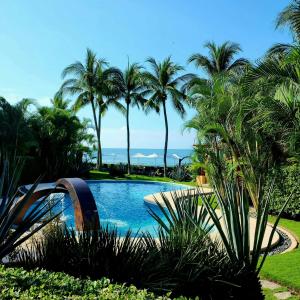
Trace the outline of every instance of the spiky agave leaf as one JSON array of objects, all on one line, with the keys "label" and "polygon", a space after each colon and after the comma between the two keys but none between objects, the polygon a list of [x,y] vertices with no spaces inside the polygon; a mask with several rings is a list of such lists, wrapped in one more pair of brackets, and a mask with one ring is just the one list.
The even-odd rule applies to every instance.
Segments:
[{"label": "spiky agave leaf", "polygon": [[[262,245],[267,225],[269,211],[270,197],[266,197],[267,201],[263,201],[261,187],[260,190],[257,209],[256,222],[254,234],[254,242],[252,250],[250,244],[250,229],[249,220],[250,216],[249,209],[249,196],[245,191],[242,184],[233,178],[230,180],[223,178],[223,188],[221,191],[218,185],[214,184],[214,188],[221,213],[221,219],[217,214],[209,202],[203,197],[203,202],[209,213],[218,231],[223,244],[229,257],[232,262],[250,269],[259,273],[266,257],[270,249],[273,237],[282,212],[282,210],[278,216],[268,239],[268,243],[267,247],[264,251],[264,255],[262,260],[259,265],[259,259],[262,252]],[[289,200],[287,200],[282,209],[283,210],[286,206]],[[271,189],[268,194],[270,195]]]},{"label": "spiky agave leaf", "polygon": [[171,192],[170,197],[170,200],[166,194],[162,193],[160,195],[162,202],[155,199],[156,204],[159,210],[159,214],[149,206],[149,213],[156,221],[161,228],[170,235],[174,231],[198,231],[206,234],[210,232],[213,226],[209,214],[204,206],[199,206],[199,195],[202,194],[201,197],[205,197],[210,204],[214,201],[211,195],[204,194],[200,188],[193,190],[184,190]]},{"label": "spiky agave leaf", "polygon": [[[0,258],[2,258],[10,253],[21,244],[31,237],[34,234],[58,216],[61,213],[59,212],[51,217],[45,218],[52,209],[57,206],[60,200],[58,200],[49,205],[48,196],[42,197],[37,205],[33,207],[31,211],[16,225],[16,221],[21,213],[28,203],[38,184],[40,179],[33,184],[27,193],[23,196],[18,198],[16,193],[12,196],[12,192],[16,186],[16,182],[19,177],[20,170],[15,170],[11,179],[8,190],[4,194],[3,189],[0,195],[1,204],[0,207]],[[1,184],[6,180],[8,175],[6,170],[4,169],[0,180]],[[35,224],[37,226],[32,229]]]}]

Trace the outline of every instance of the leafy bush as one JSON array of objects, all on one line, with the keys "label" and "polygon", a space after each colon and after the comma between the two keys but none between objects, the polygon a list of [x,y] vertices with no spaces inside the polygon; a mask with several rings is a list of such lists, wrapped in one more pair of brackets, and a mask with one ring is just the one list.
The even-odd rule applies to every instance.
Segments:
[{"label": "leafy bush", "polygon": [[173,168],[169,174],[169,177],[177,181],[190,181],[192,178],[191,174],[190,176],[189,168],[186,166],[177,166]]},{"label": "leafy bush", "polygon": [[109,167],[109,174],[113,177],[124,177],[127,171],[126,168],[126,166],[122,164],[117,165],[113,164],[112,163]]},{"label": "leafy bush", "polygon": [[[111,284],[109,280],[104,278],[96,281],[87,280],[83,280],[61,273],[48,272],[44,270],[38,270],[26,271],[21,268],[6,268],[0,265],[0,297],[2,300],[11,299],[35,300],[36,299],[52,300],[59,299],[92,299],[107,300],[124,299],[133,300],[170,299],[166,297],[157,298],[154,294],[150,293],[145,290],[139,290],[135,287],[115,284]],[[182,300],[187,299],[182,297],[180,299]]]},{"label": "leafy bush", "polygon": [[278,214],[278,213],[288,197],[291,196],[289,203],[284,211],[283,216],[295,219],[300,220],[300,164],[293,164],[274,168],[269,174],[267,182],[265,186],[265,191],[268,191],[274,180],[274,185],[271,194],[271,199],[270,212],[273,214]]},{"label": "leafy bush", "polygon": [[[84,153],[90,152],[89,145],[93,145],[94,141],[94,136],[88,132],[89,124],[87,120],[80,121],[71,109],[64,107],[56,106],[54,102],[52,107],[35,107],[34,113],[29,110],[29,106],[34,106],[34,101],[26,98],[14,105],[9,104],[4,98],[0,97],[0,168],[2,168],[4,158],[13,161],[15,157],[26,157],[27,159],[25,170],[30,169],[30,172],[24,172],[21,178],[22,183],[29,183],[34,181],[40,174],[44,174],[44,180],[47,181],[55,180],[59,177],[67,177],[78,176],[88,172],[89,166],[88,162],[84,162]],[[62,103],[64,99],[60,99]]]}]

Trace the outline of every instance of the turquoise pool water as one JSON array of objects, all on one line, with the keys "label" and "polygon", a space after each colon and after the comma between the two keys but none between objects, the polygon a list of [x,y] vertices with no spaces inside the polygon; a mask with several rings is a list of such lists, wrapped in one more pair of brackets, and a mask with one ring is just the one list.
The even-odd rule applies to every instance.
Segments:
[{"label": "turquoise pool water", "polygon": [[[144,196],[155,193],[176,190],[185,189],[186,187],[178,184],[154,182],[138,181],[87,181],[95,199],[97,206],[101,224],[105,226],[116,227],[119,233],[124,236],[128,229],[131,229],[133,233],[147,231],[154,235],[156,234],[157,223],[155,221],[149,214],[149,207],[159,212],[156,206],[144,202]],[[73,210],[69,196],[65,196],[63,206],[66,207],[63,216],[69,226],[74,226],[74,215]]]}]

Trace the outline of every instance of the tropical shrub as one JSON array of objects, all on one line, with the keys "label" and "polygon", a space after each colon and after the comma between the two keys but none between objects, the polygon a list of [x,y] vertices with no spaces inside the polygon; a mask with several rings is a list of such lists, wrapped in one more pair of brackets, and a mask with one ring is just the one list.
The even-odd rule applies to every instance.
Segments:
[{"label": "tropical shrub", "polygon": [[[26,271],[21,268],[7,268],[0,264],[0,298],[4,300],[13,299],[21,299],[25,300],[32,299],[56,300],[65,299],[92,299],[107,300],[124,299],[133,300],[170,299],[166,296],[159,298],[152,293],[148,292],[145,290],[139,290],[133,286],[127,286],[123,284],[112,284],[109,279],[103,278],[97,281],[87,280],[82,280],[63,273],[48,272],[44,270],[38,270]],[[187,298],[181,297],[179,298],[183,300]]]},{"label": "tropical shrub", "polygon": [[[271,194],[270,211],[271,214],[278,214],[286,200],[290,196],[290,200],[283,212],[283,216],[299,220],[300,218],[300,192],[299,188],[300,184],[300,165],[297,163],[289,165],[285,165],[272,169],[269,174],[268,179],[265,186],[265,191],[269,190],[271,184],[273,187]],[[293,192],[291,195],[291,190]]]},{"label": "tropical shrub", "polygon": [[4,98],[0,97],[0,167],[2,171],[3,165],[5,160],[9,160],[10,164],[12,164],[17,156],[27,156],[30,148],[36,145],[31,132],[28,117],[27,119],[26,111],[28,107],[32,102],[27,99],[21,101],[14,106],[9,104]]},{"label": "tropical shrub", "polygon": [[126,166],[122,164],[111,164],[109,167],[108,171],[109,171],[110,176],[115,177],[124,177],[126,173]]},{"label": "tropical shrub", "polygon": [[[54,107],[35,107],[33,100],[24,99],[14,105],[9,104],[5,99],[0,97],[0,168],[2,168],[4,160],[9,159],[11,166],[18,157],[26,158],[24,170],[30,169],[30,171],[23,174],[20,179],[23,183],[32,183],[40,174],[44,174],[44,180],[56,180],[58,177],[80,175],[89,169],[89,164],[84,161],[84,154],[90,151],[89,146],[93,144],[93,135],[88,132],[89,124],[88,120],[81,121],[75,116],[74,112],[67,108],[67,103],[65,100],[55,97],[52,102]],[[29,106],[33,107],[32,111],[29,110]]]},{"label": "tropical shrub", "polygon": [[34,149],[32,149],[32,155],[33,159],[28,162],[31,164],[33,163],[38,166],[37,170],[38,174],[45,174],[45,180],[57,179],[59,177],[77,174],[89,165],[83,162],[83,154],[89,151],[88,146],[84,146],[83,143],[91,144],[93,141],[93,136],[87,132],[88,122],[86,121],[81,122],[78,117],[76,117],[72,111],[53,107],[43,107],[38,109],[37,113],[30,117],[30,126],[34,137],[38,146]]},{"label": "tropical shrub", "polygon": [[189,169],[187,166],[183,165],[181,166],[177,166],[173,168],[169,174],[169,177],[177,181],[188,181],[192,178],[190,174]]},{"label": "tropical shrub", "polygon": [[116,230],[102,227],[98,232],[77,232],[60,225],[52,225],[50,229],[45,232],[43,239],[36,239],[28,249],[19,249],[17,256],[19,263],[26,268],[44,268],[52,271],[65,272],[72,275],[83,278],[89,277],[93,279],[98,279],[102,277],[108,277],[114,281],[132,283],[132,277],[135,278],[135,274],[141,274],[143,262],[146,252],[143,243],[138,239],[134,239],[129,231],[123,240],[118,236]]}]

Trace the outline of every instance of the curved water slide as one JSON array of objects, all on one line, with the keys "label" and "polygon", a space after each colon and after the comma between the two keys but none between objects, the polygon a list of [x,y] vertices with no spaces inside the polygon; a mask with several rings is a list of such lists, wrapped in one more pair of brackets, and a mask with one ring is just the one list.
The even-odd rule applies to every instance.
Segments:
[{"label": "curved water slide", "polygon": [[[32,194],[27,204],[23,209],[20,214],[16,222],[20,222],[28,210],[35,202],[43,197],[46,197],[54,193],[68,193],[72,201],[73,206],[76,229],[80,231],[99,230],[100,225],[99,220],[99,216],[95,200],[86,182],[79,178],[62,178],[57,180],[55,184],[48,185],[40,184]],[[25,193],[29,189],[24,186],[18,189],[21,194],[20,198],[25,197]]]}]

